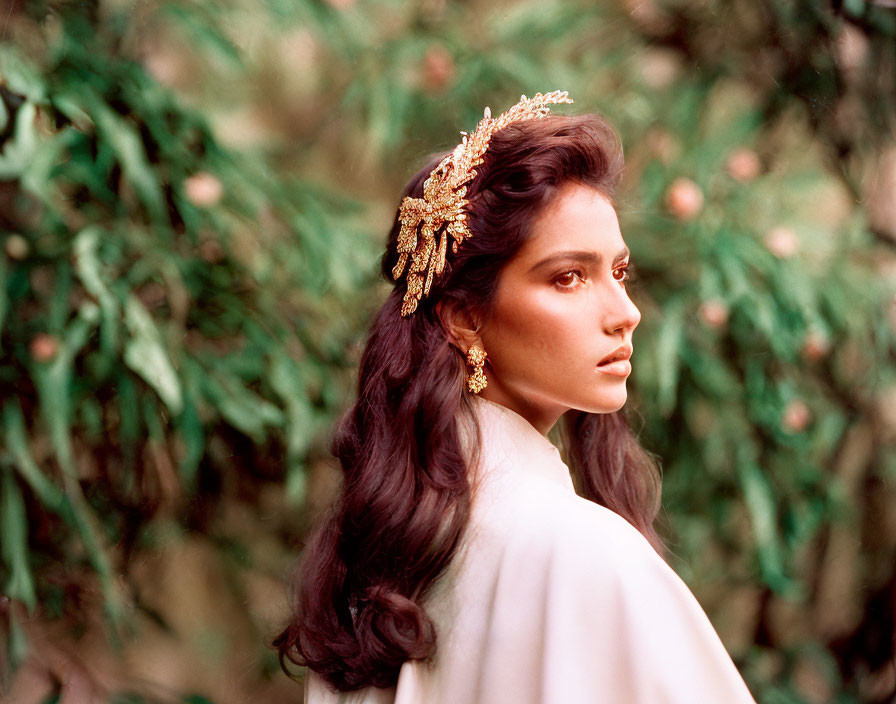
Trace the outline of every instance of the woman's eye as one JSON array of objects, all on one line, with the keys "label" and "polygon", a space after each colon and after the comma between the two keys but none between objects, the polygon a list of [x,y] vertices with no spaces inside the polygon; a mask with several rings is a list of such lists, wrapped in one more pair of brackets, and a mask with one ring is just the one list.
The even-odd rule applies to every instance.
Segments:
[{"label": "woman's eye", "polygon": [[571,288],[575,286],[578,280],[582,280],[584,278],[580,272],[576,270],[570,270],[561,274],[554,279],[554,283],[558,285],[562,288]]},{"label": "woman's eye", "polygon": [[613,271],[613,275],[615,279],[624,285],[627,282],[631,280],[633,276],[632,265],[627,264]]}]

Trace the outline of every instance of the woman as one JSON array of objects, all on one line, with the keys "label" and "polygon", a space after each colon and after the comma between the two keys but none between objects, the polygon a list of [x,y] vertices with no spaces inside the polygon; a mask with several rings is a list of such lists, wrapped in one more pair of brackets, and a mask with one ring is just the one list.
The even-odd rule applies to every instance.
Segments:
[{"label": "woman", "polygon": [[[641,316],[624,289],[630,260],[611,200],[622,169],[621,149],[612,128],[599,116],[549,116],[549,104],[571,101],[563,91],[523,99],[495,120],[489,113],[452,153],[437,156],[407,184],[383,260],[383,273],[397,284],[375,318],[361,362],[358,398],[338,428],[332,448],[344,471],[343,489],[332,513],[308,545],[298,577],[295,620],[274,641],[282,658],[308,666],[306,702],[420,703],[749,702],[754,701],[697,601],[660,556],[663,547],[652,525],[658,509],[658,471],[650,455],[639,447],[622,414],[634,332]],[[564,458],[546,436],[561,418]]]}]

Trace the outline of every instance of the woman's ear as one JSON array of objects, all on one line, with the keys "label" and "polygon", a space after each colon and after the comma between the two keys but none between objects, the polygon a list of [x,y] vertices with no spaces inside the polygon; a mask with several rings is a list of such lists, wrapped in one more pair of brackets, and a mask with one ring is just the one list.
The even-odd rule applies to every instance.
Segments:
[{"label": "woman's ear", "polygon": [[436,313],[452,344],[458,348],[464,354],[475,345],[483,346],[480,335],[480,326],[478,320],[467,308],[457,305],[452,301],[440,300],[435,307]]}]

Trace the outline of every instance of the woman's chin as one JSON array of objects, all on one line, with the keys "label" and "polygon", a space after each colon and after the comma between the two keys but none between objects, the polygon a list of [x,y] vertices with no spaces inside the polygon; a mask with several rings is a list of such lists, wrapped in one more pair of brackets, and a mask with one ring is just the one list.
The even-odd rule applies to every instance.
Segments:
[{"label": "woman's chin", "polygon": [[599,398],[595,398],[574,407],[576,407],[583,411],[591,413],[612,413],[620,410],[624,405],[627,400],[627,392],[624,386],[618,392],[612,393],[605,392],[600,394]]},{"label": "woman's chin", "polygon": [[627,399],[623,398],[617,403],[612,404],[612,405],[602,412],[607,413],[612,413],[621,410],[624,406]]}]

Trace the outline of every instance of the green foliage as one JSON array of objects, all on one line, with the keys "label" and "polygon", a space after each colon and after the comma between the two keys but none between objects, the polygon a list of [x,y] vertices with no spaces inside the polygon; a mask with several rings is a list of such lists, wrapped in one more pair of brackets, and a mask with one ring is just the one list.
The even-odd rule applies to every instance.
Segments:
[{"label": "green foliage", "polygon": [[[311,183],[271,176],[264,162],[220,148],[201,115],[183,107],[135,63],[115,56],[112,42],[75,11],[62,14],[63,30],[37,64],[9,43],[0,45],[0,128],[0,178],[7,184],[0,232],[6,251],[0,267],[0,382],[3,386],[1,459],[4,593],[34,609],[39,593],[32,573],[36,562],[50,557],[75,565],[86,560],[100,577],[109,615],[119,624],[125,614],[116,573],[131,513],[146,521],[169,500],[180,506],[195,489],[210,438],[233,431],[260,445],[283,448],[280,476],[289,477],[299,502],[306,456],[321,427],[331,419],[344,394],[329,389],[353,333],[349,325],[322,327],[331,316],[351,321],[351,292],[367,280],[370,255],[353,219],[357,204]],[[161,460],[175,465],[186,496],[147,495],[140,490]],[[39,546],[40,560],[29,552],[29,533],[48,534]],[[87,466],[102,478],[86,482]]]},{"label": "green foliage", "polygon": [[[895,381],[892,368],[884,365],[893,348],[893,331],[879,313],[887,294],[862,261],[875,242],[848,213],[835,228],[814,216],[817,201],[837,185],[817,167],[808,184],[805,171],[791,167],[789,153],[776,157],[780,173],[769,173],[744,184],[725,174],[725,158],[739,148],[761,140],[761,123],[746,105],[731,111],[737,96],[716,88],[704,92],[702,115],[688,131],[700,133],[700,145],[690,157],[665,166],[654,161],[645,167],[638,203],[645,211],[631,215],[629,237],[643,280],[635,295],[649,299],[649,309],[663,312],[645,321],[635,367],[649,442],[666,461],[665,501],[672,510],[688,512],[677,523],[685,527],[689,519],[701,524],[714,512],[719,513],[718,536],[742,544],[731,533],[731,496],[740,496],[751,520],[760,573],[770,589],[787,593],[801,588],[793,579],[792,558],[837,510],[837,478],[831,464],[846,430],[871,404],[876,390]],[[663,213],[663,198],[677,176],[694,175],[707,198],[700,215],[680,223]],[[779,230],[793,240],[794,252],[775,253],[769,236],[777,216],[797,223],[805,231]],[[730,117],[712,124],[708,114],[723,100]],[[661,123],[651,125],[688,142],[680,127]],[[811,206],[788,207],[783,200],[797,193]],[[787,418],[803,408],[812,418]],[[704,477],[708,478],[704,489],[694,491]],[[699,545],[689,545],[686,554],[698,551]]]},{"label": "green foliage", "polygon": [[[206,529],[208,504],[232,467],[260,466],[241,488],[257,519],[265,514],[258,486],[274,480],[302,507],[312,463],[325,454],[320,439],[346,400],[366,317],[382,293],[373,284],[378,246],[394,215],[395,195],[426,152],[452,146],[488,104],[494,112],[535,91],[569,89],[576,112],[604,111],[624,137],[628,167],[619,210],[638,275],[630,290],[644,317],[635,337],[632,407],[644,416],[642,442],[662,458],[669,538],[676,567],[699,594],[721,593],[710,613],[724,635],[746,634],[731,651],[760,702],[867,701],[893,644],[866,648],[881,617],[875,595],[892,586],[896,536],[876,534],[896,478],[885,407],[896,386],[894,325],[886,310],[895,290],[886,273],[895,256],[885,234],[871,232],[860,206],[862,180],[878,150],[893,138],[896,14],[876,2],[666,1],[627,3],[448,3],[267,1],[261,9],[240,4],[161,0],[134,18],[111,3],[24,3],[42,33],[36,49],[0,41],[0,381],[0,518],[4,593],[29,609],[63,610],[64,599],[39,577],[54,561],[99,577],[109,615],[126,622],[130,587],[119,578],[135,550],[156,546],[169,527]],[[148,76],[134,27],[141,21],[159,35],[197,47],[191,58],[205,73],[191,85],[181,74]],[[232,105],[248,105],[270,124],[263,155],[223,146],[210,124]],[[260,561],[252,545],[217,534],[219,553],[246,569]],[[852,590],[836,591],[843,545],[856,549]],[[13,655],[24,653],[23,633],[12,619]],[[277,537],[273,526],[254,539],[266,549]],[[836,621],[830,603],[854,615]]]}]

